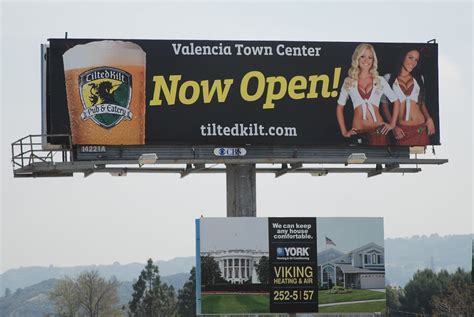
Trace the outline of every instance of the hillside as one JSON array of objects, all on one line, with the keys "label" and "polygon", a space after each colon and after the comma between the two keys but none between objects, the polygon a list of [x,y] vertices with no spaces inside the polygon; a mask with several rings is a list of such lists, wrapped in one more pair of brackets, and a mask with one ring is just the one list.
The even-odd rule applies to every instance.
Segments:
[{"label": "hillside", "polygon": [[[66,276],[74,277],[83,271],[97,270],[104,278],[116,277],[119,281],[123,281],[119,290],[120,305],[126,305],[131,298],[133,281],[137,279],[146,264],[136,263],[122,265],[115,263],[111,265],[66,267],[25,267],[8,271],[0,276],[1,295],[5,294],[5,288],[9,288],[12,292],[10,297],[0,297],[0,316],[17,317],[42,317],[53,312],[53,308],[47,296],[57,279]],[[389,284],[404,286],[418,269],[430,268],[436,271],[443,269],[453,272],[456,268],[460,267],[467,271],[471,271],[472,256],[473,252],[472,235],[453,235],[443,237],[436,235],[416,236],[409,238],[385,239],[386,279]],[[180,289],[189,277],[189,271],[195,265],[194,257],[184,257],[166,261],[157,261],[162,281],[173,286],[176,290]]]},{"label": "hillside", "polygon": [[[49,300],[48,295],[53,289],[57,279],[50,279],[28,287],[18,290],[9,296],[0,298],[0,316],[11,317],[43,317],[54,313],[54,307],[51,301]],[[127,306],[129,301],[131,300],[131,295],[133,291],[132,282],[128,281],[121,283],[118,291],[119,303],[120,308],[123,305]],[[176,290],[180,289],[189,278],[189,274],[183,273],[179,273],[169,276],[162,277],[162,282],[173,286]]]},{"label": "hillside", "polygon": [[451,235],[442,237],[436,234],[428,236],[416,236],[409,238],[385,239],[386,279],[390,284],[395,285],[404,286],[418,269],[430,268],[435,271],[443,269],[453,272],[459,267],[467,271],[471,271],[472,259],[472,244],[473,235]]},{"label": "hillside", "polygon": [[47,314],[54,312],[54,307],[48,299],[48,292],[53,289],[56,280],[52,279],[47,280],[24,289],[19,289],[9,296],[0,298],[0,316],[11,317],[41,317]]},{"label": "hillside", "polygon": [[[0,295],[4,296],[6,287],[13,292],[19,288],[27,287],[49,279],[58,279],[65,276],[73,277],[78,276],[81,272],[95,270],[99,272],[99,274],[107,279],[114,276],[120,281],[132,281],[138,278],[139,274],[144,268],[146,264],[138,263],[132,263],[123,265],[116,262],[111,265],[98,265],[67,267],[25,267],[9,270],[0,275]],[[192,268],[195,264],[194,257],[181,257],[166,261],[160,261],[154,262],[159,266],[160,276],[171,276],[175,274],[183,273],[187,276]]]}]

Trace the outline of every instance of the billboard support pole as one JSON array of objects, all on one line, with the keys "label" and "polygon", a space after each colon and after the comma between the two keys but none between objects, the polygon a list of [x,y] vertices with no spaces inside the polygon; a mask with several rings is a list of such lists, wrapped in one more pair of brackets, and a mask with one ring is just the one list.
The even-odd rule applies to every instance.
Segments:
[{"label": "billboard support pole", "polygon": [[[226,164],[226,179],[227,201],[227,217],[256,217],[256,164]],[[248,315],[253,317],[258,315]]]},{"label": "billboard support pole", "polygon": [[227,217],[256,217],[256,164],[226,164],[226,174],[227,196]]}]

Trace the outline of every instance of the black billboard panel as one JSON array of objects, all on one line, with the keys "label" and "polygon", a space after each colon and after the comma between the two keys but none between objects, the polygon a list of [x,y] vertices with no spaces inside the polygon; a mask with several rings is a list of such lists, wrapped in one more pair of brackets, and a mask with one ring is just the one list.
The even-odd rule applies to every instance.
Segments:
[{"label": "black billboard panel", "polygon": [[268,218],[269,246],[269,259],[270,275],[269,279],[270,295],[270,312],[318,312],[317,250],[316,231],[316,218]]},{"label": "black billboard panel", "polygon": [[439,131],[438,80],[438,44],[418,43],[296,42],[286,41],[237,41],[50,39],[47,62],[47,133],[52,134],[72,134],[72,144],[121,145],[159,145],[194,144],[302,146],[364,144],[375,145],[415,145],[440,144]]}]

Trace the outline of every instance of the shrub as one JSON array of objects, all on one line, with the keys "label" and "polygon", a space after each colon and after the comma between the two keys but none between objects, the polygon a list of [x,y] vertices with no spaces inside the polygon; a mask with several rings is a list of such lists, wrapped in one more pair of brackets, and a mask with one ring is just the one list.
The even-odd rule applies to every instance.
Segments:
[{"label": "shrub", "polygon": [[329,289],[329,293],[334,294],[344,294],[351,293],[351,290],[345,288],[341,286],[334,286],[330,291]]}]

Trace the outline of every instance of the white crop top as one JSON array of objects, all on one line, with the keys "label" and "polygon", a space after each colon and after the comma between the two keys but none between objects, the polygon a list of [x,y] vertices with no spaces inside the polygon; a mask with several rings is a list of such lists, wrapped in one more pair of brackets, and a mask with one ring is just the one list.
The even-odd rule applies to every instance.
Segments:
[{"label": "white crop top", "polygon": [[353,105],[354,109],[362,105],[363,120],[367,120],[367,111],[369,111],[374,121],[377,122],[375,113],[374,106],[378,107],[379,106],[382,95],[385,95],[392,102],[398,99],[397,97],[390,87],[387,81],[382,77],[378,76],[380,83],[381,87],[377,87],[374,80],[372,88],[370,95],[367,99],[364,99],[359,92],[358,87],[358,83],[356,80],[354,83],[349,89],[348,91],[344,88],[344,84],[341,89],[340,94],[338,101],[339,105],[345,106],[348,98],[350,95]]},{"label": "white crop top", "polygon": [[[396,95],[400,101],[401,102],[406,102],[405,121],[408,121],[410,118],[411,105],[411,101],[418,102],[419,95],[420,91],[420,87],[415,78],[413,78],[414,84],[414,86],[412,90],[410,95],[406,95],[400,87],[399,83],[397,78],[392,85],[393,90]],[[384,76],[387,81],[389,81],[391,74],[387,74]]]}]

